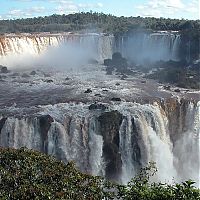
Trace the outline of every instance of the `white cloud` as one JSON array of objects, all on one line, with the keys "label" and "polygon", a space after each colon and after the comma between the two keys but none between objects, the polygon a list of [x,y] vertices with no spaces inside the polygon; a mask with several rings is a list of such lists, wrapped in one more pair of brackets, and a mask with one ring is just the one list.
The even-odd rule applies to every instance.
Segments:
[{"label": "white cloud", "polygon": [[183,2],[183,0],[148,0],[148,2],[135,7],[138,13],[136,14],[142,16],[161,17],[165,17],[176,18],[176,17],[180,18],[187,15],[184,14],[194,16],[194,19],[199,17],[198,16],[199,11],[198,4],[198,0],[190,0],[186,3]]},{"label": "white cloud", "polygon": [[63,14],[73,13],[75,12],[84,11],[101,8],[103,7],[103,4],[99,2],[100,3],[75,3],[74,1],[70,0],[51,0],[51,2],[55,3],[59,3],[55,10],[56,13]]},{"label": "white cloud", "polygon": [[40,14],[44,13],[45,11],[45,7],[41,6],[42,7],[36,6],[34,7],[28,8],[23,10],[19,9],[15,9],[11,10],[7,13],[5,14],[3,18],[8,18],[12,19],[15,18],[30,17]]},{"label": "white cloud", "polygon": [[[7,19],[21,18],[28,17],[32,17],[42,15],[59,14],[67,14],[72,13],[99,9],[103,7],[103,5],[101,2],[93,3],[77,3],[73,0],[35,0],[34,1],[47,2],[52,5],[53,5],[54,9],[46,8],[43,6],[32,7],[24,9],[15,9],[11,10],[3,15],[2,14],[2,18]],[[14,0],[12,0],[15,1],[19,1],[30,2],[34,0]]]}]

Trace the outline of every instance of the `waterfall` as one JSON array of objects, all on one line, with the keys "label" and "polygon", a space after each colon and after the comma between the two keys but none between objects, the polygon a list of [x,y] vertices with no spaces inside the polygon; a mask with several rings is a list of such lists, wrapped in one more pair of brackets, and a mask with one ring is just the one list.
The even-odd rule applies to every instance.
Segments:
[{"label": "waterfall", "polygon": [[131,34],[127,36],[122,36],[122,37],[118,39],[117,51],[121,52],[123,56],[128,58],[132,60],[138,64],[141,64],[145,62],[153,62],[163,60],[163,61],[167,61],[171,60],[178,61],[179,59],[180,40],[180,35],[176,33],[167,33],[169,32],[163,33],[158,32],[156,33],[137,33]]},{"label": "waterfall", "polygon": [[84,52],[88,54],[88,58],[92,58],[96,59],[101,62],[105,59],[112,56],[114,45],[114,38],[112,35],[92,34],[63,34],[48,34],[44,35],[40,34],[32,35],[28,35],[0,36],[0,64],[11,65],[9,61],[14,59],[19,61],[19,55],[22,61],[28,58],[36,58],[41,55],[46,54],[49,49],[56,48],[62,48],[60,53],[64,53],[63,50],[66,50],[62,47],[71,47],[72,46],[78,48],[75,52],[79,53],[80,49]]},{"label": "waterfall", "polygon": [[135,162],[133,158],[134,150],[132,142],[133,134],[135,133],[132,133],[133,128],[132,125],[131,117],[130,115],[123,119],[120,129],[120,150],[122,162],[122,181],[123,183],[127,183],[133,175],[134,174],[136,174],[136,171],[134,166],[134,162]]},{"label": "waterfall", "polygon": [[[123,178],[125,178],[125,182],[129,181],[132,174],[138,170],[133,168],[135,166],[134,162],[139,161],[143,166],[149,162],[154,161],[158,169],[157,178],[155,179],[165,182],[173,179],[174,177],[176,180],[176,170],[173,163],[174,155],[173,157],[172,147],[167,128],[167,121],[166,116],[162,115],[159,107],[156,103],[155,105],[135,106],[131,108],[132,112],[132,120],[130,116],[122,123],[122,127],[123,127],[120,136],[122,160],[123,164],[124,172]],[[134,138],[136,131],[140,135]],[[133,124],[135,127],[135,131],[133,131]],[[134,144],[137,143],[138,147]],[[138,151],[137,148],[141,149]],[[135,155],[138,153],[139,152],[139,155]],[[132,123],[134,119],[134,124]]]},{"label": "waterfall", "polygon": [[105,165],[103,155],[103,138],[102,136],[98,134],[98,129],[96,120],[94,118],[90,120],[89,127],[89,147],[90,151],[89,155],[89,160],[91,168],[91,173],[94,175],[98,175],[105,176]]},{"label": "waterfall", "polygon": [[175,38],[173,42],[172,49],[172,54],[171,57],[172,55],[172,60],[178,61],[179,59],[179,53],[181,40],[180,35],[175,35]]},{"label": "waterfall", "polygon": [[[199,185],[200,156],[199,144],[200,140],[200,103],[179,101],[173,102],[166,101],[164,102],[156,102],[152,104],[124,103],[110,105],[110,110],[104,111],[88,111],[88,105],[80,104],[64,104],[52,106],[43,106],[43,112],[33,116],[25,117],[10,117],[4,118],[0,117],[0,146],[19,148],[25,146],[31,149],[39,150],[54,156],[65,162],[73,160],[81,171],[107,177],[113,172],[105,169],[112,161],[119,173],[121,168],[121,173],[116,175],[116,177],[120,176],[120,181],[125,183],[138,172],[141,167],[152,161],[156,162],[158,170],[157,175],[151,180],[164,182],[183,181],[189,179],[195,180]],[[107,154],[111,145],[114,151],[112,156]],[[120,158],[121,162],[114,160]],[[179,114],[184,111],[182,115]]]},{"label": "waterfall", "polygon": [[190,179],[197,179],[198,181],[197,183],[200,188],[200,181],[199,183],[200,177],[200,101],[195,108],[193,103],[189,104],[186,114],[186,122],[182,135],[175,143],[174,147],[174,151],[177,161],[176,165],[179,172],[182,176],[180,176],[180,181],[182,181],[188,177],[190,177]]},{"label": "waterfall", "polygon": [[180,42],[181,39],[179,34],[175,33],[162,33],[159,32],[155,33],[136,33],[132,35],[119,37],[118,39],[111,35],[95,34],[48,34],[44,35],[40,34],[32,35],[25,35],[3,36],[0,37],[0,64],[10,65],[8,61],[15,57],[19,60],[19,55],[24,56],[20,59],[24,61],[27,56],[31,57],[38,57],[38,55],[43,54],[51,47],[57,48],[68,45],[74,45],[81,48],[85,52],[92,58],[94,58],[101,62],[107,58],[111,58],[114,51],[118,51],[122,53],[123,56],[128,58],[134,61],[139,64],[149,61],[152,62],[163,60],[164,61],[175,60],[175,61],[179,60],[179,56]]}]

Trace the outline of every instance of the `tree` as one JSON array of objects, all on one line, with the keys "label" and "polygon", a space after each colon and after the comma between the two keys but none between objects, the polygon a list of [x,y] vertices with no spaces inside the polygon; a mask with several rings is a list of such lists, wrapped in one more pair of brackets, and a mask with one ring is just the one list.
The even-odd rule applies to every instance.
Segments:
[{"label": "tree", "polygon": [[31,200],[37,199],[45,200],[49,199],[56,200],[68,199],[79,200],[97,200],[106,199],[143,200],[200,200],[200,190],[193,186],[194,182],[189,180],[181,184],[168,185],[164,183],[150,183],[149,180],[157,171],[155,163],[151,163],[147,166],[141,169],[140,173],[131,180],[127,185],[123,185],[107,181],[101,177],[88,175],[77,170],[73,161],[66,164],[42,153],[24,148],[17,150],[16,149],[2,148],[0,151],[0,199],[5,200],[18,200],[16,199]]}]

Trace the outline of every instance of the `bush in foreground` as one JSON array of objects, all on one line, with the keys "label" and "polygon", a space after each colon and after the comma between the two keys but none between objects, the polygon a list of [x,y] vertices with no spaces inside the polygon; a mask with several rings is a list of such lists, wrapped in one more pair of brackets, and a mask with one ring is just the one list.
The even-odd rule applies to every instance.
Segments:
[{"label": "bush in foreground", "polygon": [[80,200],[84,199],[93,200],[110,199],[151,200],[155,199],[170,200],[181,199],[186,200],[196,200],[200,199],[199,190],[193,186],[194,182],[188,181],[182,184],[170,185],[158,183],[154,183],[150,184],[149,181],[150,176],[157,172],[154,165],[150,165],[140,171],[141,172],[126,185],[122,185],[109,182],[102,178],[97,176],[93,176],[82,173],[76,169],[73,161],[66,164],[42,153],[23,148],[18,150],[12,149],[0,149],[0,200],[15,199],[40,199],[44,200],[49,199],[65,199]]}]

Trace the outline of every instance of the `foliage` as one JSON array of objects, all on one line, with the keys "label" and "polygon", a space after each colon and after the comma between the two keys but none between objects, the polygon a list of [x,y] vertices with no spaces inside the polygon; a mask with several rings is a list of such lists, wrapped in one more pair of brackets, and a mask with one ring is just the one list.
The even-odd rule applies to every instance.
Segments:
[{"label": "foliage", "polygon": [[23,149],[18,150],[12,149],[0,149],[0,199],[44,199],[90,199],[101,199],[110,197],[112,193],[109,192],[109,182],[105,181],[103,178],[90,176],[90,175],[79,172],[75,167],[74,163],[70,162],[66,165],[62,162],[58,161],[54,158],[40,153],[22,148]]},{"label": "foliage", "polygon": [[113,34],[117,38],[124,36],[130,35],[136,32],[170,31],[179,31],[181,38],[181,43],[180,54],[181,60],[186,59],[190,62],[193,60],[198,59],[199,55],[199,51],[200,45],[196,45],[200,43],[200,20],[171,19],[148,17],[144,18],[139,16],[137,17],[123,17],[125,16],[118,17],[108,14],[94,12],[85,12],[77,13],[66,15],[59,15],[55,14],[50,16],[29,18],[8,20],[0,20],[0,36],[9,33],[19,34],[20,33],[39,33],[44,32],[48,33],[73,32],[79,32],[83,33],[88,32],[99,32],[107,34]]},{"label": "foliage", "polygon": [[118,17],[108,14],[94,12],[84,12],[66,15],[59,15],[55,14],[50,16],[30,18],[25,19],[5,20],[0,20],[0,33],[16,33],[25,32],[29,33],[38,32],[48,32],[77,31],[91,29],[102,31],[107,33],[120,34],[127,33],[133,30],[143,29],[150,30],[167,30],[180,31],[189,30],[190,33],[194,30],[199,30],[200,24],[199,20],[193,21],[195,20],[175,19],[170,19],[149,17],[145,18],[139,16],[137,17],[123,17],[125,16]]},{"label": "foliage", "polygon": [[146,75],[147,78],[155,79],[160,81],[162,83],[167,83],[174,84],[179,87],[191,89],[199,89],[200,87],[200,81],[199,77],[200,73],[200,63],[196,64],[197,65],[191,64],[188,68],[187,66],[186,68],[187,64],[183,62],[167,61],[169,62],[161,62],[155,63],[154,67],[156,68],[157,66],[157,70],[150,74]]},{"label": "foliage", "polygon": [[115,184],[97,176],[93,176],[79,172],[75,167],[74,162],[69,162],[67,165],[62,162],[41,153],[23,148],[18,150],[12,149],[0,149],[0,199],[4,200],[13,199],[43,199],[41,200],[50,199],[67,199],[80,200],[84,199],[93,200],[107,199],[144,200],[174,200],[178,199],[187,200],[200,200],[200,190],[193,186],[194,182],[189,180],[181,184],[170,185],[159,183],[150,183],[149,178],[155,174],[157,170],[154,163],[150,163],[147,167],[141,169],[140,173],[135,177],[126,185]]},{"label": "foliage", "polygon": [[177,199],[186,200],[199,200],[200,198],[200,190],[197,189],[192,185],[196,182],[189,180],[181,184],[169,185],[165,183],[150,183],[149,181],[150,177],[155,175],[157,171],[157,169],[155,165],[155,163],[148,163],[150,164],[146,167],[141,169],[140,173],[129,182],[126,186],[122,186],[120,185],[118,186],[119,192],[119,196],[121,199],[130,200],[179,200]]}]

